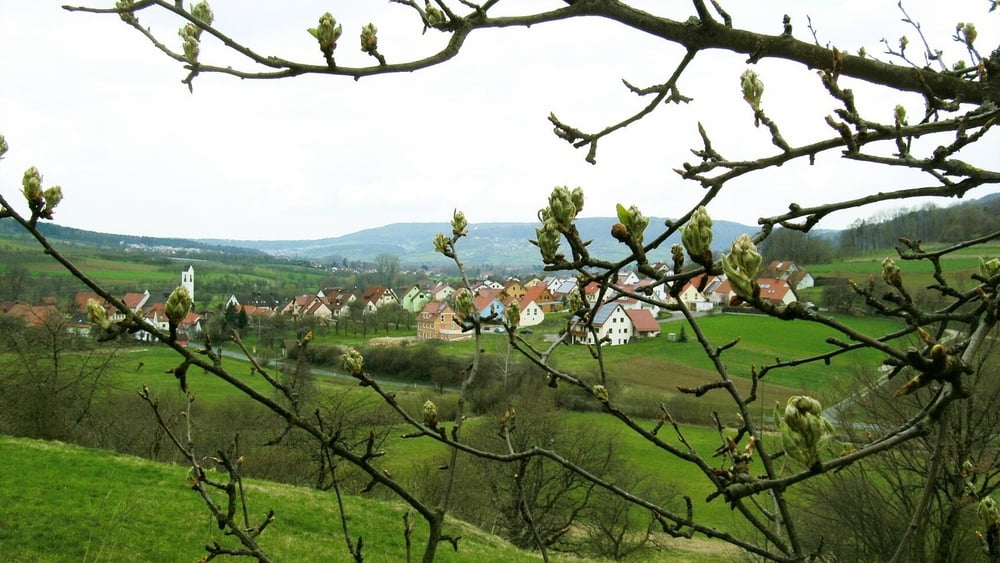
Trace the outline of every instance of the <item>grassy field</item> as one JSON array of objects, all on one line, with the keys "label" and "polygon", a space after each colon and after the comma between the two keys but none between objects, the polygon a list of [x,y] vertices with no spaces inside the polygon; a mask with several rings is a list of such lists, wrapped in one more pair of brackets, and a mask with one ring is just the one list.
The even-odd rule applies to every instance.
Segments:
[{"label": "grassy field", "polygon": [[[185,485],[187,468],[73,445],[0,436],[0,451],[5,462],[0,467],[0,500],[6,508],[5,517],[0,523],[0,561],[193,561],[203,555],[202,545],[216,541],[233,548],[236,544],[218,530],[199,497]],[[253,480],[245,483],[251,524],[255,524],[270,510],[275,510],[276,520],[260,538],[261,545],[276,561],[348,561],[333,493]],[[345,502],[352,537],[364,536],[366,562],[393,562],[406,560],[401,518],[409,507],[402,504],[347,495]],[[444,562],[490,561],[513,562],[542,560],[537,554],[516,549],[504,541],[467,524],[451,520],[448,531],[462,536],[457,553],[443,545],[436,560]],[[733,553],[723,545],[702,539],[674,540],[666,538],[661,549],[641,560],[648,561],[717,563],[732,560]],[[417,557],[427,532],[418,518],[413,537]],[[586,558],[554,554],[553,561],[597,561]]]},{"label": "grassy field", "polygon": [[[0,500],[6,508],[0,527],[0,560],[14,561],[193,561],[205,554],[201,546],[214,541],[234,547],[233,539],[224,537],[211,520],[201,500],[185,484],[187,468],[64,444],[0,437],[0,449],[5,463],[0,464]],[[261,544],[277,561],[348,561],[333,494],[266,482],[254,482],[246,484],[253,525],[259,522],[270,508],[276,512],[276,520],[260,538]],[[393,562],[405,560],[402,517],[408,506],[348,496],[346,501],[352,536],[364,536],[366,561]],[[541,559],[461,522],[451,523],[462,538],[458,554],[448,549],[439,549],[437,561],[529,561]],[[427,532],[418,521],[413,538],[418,551]]]}]

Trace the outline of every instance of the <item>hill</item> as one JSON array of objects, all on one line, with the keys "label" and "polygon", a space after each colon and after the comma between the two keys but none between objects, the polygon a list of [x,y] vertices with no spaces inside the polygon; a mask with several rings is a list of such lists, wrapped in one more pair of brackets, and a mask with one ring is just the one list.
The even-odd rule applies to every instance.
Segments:
[{"label": "hill", "polygon": [[[434,251],[432,241],[436,234],[451,232],[450,224],[443,223],[398,223],[364,230],[338,237],[312,240],[272,241],[245,241],[222,239],[200,239],[202,243],[253,249],[280,256],[331,263],[356,260],[370,260],[380,254],[399,255],[406,264],[442,265],[446,260]],[[470,224],[468,237],[463,241],[460,250],[463,261],[470,264],[482,264],[541,267],[541,262],[536,247],[527,241],[535,237],[536,223],[501,223]],[[594,240],[591,249],[597,255],[610,257],[626,255],[627,249],[610,236],[610,229],[617,219],[609,217],[577,219],[577,224],[584,239]],[[722,251],[727,249],[734,238],[740,234],[756,232],[756,227],[725,221],[715,221],[713,250]],[[662,255],[653,259],[669,260],[669,245],[680,241],[680,236],[674,236],[660,251]],[[661,218],[650,218],[650,230],[666,221]]]}]

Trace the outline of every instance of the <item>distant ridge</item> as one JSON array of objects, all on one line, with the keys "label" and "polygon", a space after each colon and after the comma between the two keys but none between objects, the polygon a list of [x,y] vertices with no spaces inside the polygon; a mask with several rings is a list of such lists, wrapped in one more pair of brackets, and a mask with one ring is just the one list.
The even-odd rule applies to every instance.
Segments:
[{"label": "distant ridge", "polygon": [[[380,254],[398,255],[405,264],[442,265],[446,259],[434,252],[432,241],[437,233],[450,233],[450,223],[436,223],[398,223],[367,229],[338,237],[310,240],[274,241],[246,241],[223,239],[199,239],[204,243],[254,249],[278,256],[333,263],[345,260],[371,261]],[[459,251],[461,259],[468,264],[481,264],[542,267],[537,248],[528,241],[536,237],[536,223],[494,222],[469,225],[469,234],[460,242]],[[595,255],[611,259],[627,256],[627,248],[610,236],[611,227],[618,220],[611,217],[577,219],[576,223],[584,239],[593,241],[589,248]],[[733,239],[740,234],[757,232],[758,227],[725,221],[714,221],[713,250],[722,251],[728,249]],[[667,241],[652,259],[668,261],[670,245],[681,240],[678,235]],[[649,231],[653,232],[665,223],[665,219],[651,217]]]}]

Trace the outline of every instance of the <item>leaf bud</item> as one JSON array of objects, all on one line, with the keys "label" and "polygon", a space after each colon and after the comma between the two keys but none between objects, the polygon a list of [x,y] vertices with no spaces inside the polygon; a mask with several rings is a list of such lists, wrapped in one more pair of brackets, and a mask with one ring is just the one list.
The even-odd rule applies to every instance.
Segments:
[{"label": "leaf bud", "polygon": [[182,40],[182,47],[185,59],[192,64],[197,64],[200,51],[199,38],[200,30],[194,23],[188,23],[179,30],[178,34]]},{"label": "leaf bud", "polygon": [[377,45],[378,41],[377,36],[377,29],[372,22],[362,27],[360,38],[361,51],[370,54],[377,52]]},{"label": "leaf bud", "polygon": [[115,9],[119,10],[119,15],[122,21],[129,23],[135,23],[137,20],[135,15],[132,11],[134,3],[134,0],[116,0]]},{"label": "leaf bud", "polygon": [[427,426],[433,429],[436,429],[438,422],[438,412],[435,404],[430,400],[426,400],[423,406],[423,423]]},{"label": "leaf bud", "polygon": [[168,319],[171,325],[178,326],[186,317],[192,306],[192,300],[189,291],[183,286],[177,286],[171,293],[166,301],[165,310]]},{"label": "leaf bud", "polygon": [[0,135],[0,157],[8,151],[9,147],[3,135]]},{"label": "leaf bud", "polygon": [[891,257],[886,257],[882,262],[882,278],[888,285],[899,288],[902,284],[901,279],[901,271],[894,261]]},{"label": "leaf bud", "polygon": [[427,24],[431,27],[435,27],[444,23],[445,22],[445,18],[444,14],[427,0],[425,0],[425,11],[427,20]]},{"label": "leaf bud", "polygon": [[697,263],[705,265],[712,261],[711,245],[713,237],[712,227],[713,222],[704,206],[700,206],[693,211],[689,221],[682,229],[682,243],[691,259]]},{"label": "leaf bud", "polygon": [[191,15],[209,27],[214,22],[214,15],[207,1],[203,1],[194,5],[191,10]]},{"label": "leaf bud", "polygon": [[[625,233],[618,232],[619,235],[624,234],[631,237],[635,243],[641,246],[643,242],[645,228],[648,226],[649,221],[634,204],[627,209],[622,204],[617,204],[616,210],[619,220],[625,228]],[[622,242],[626,241],[615,234],[614,227],[611,234]]]},{"label": "leaf bud", "polygon": [[956,33],[958,38],[964,42],[967,47],[972,48],[973,44],[977,37],[978,33],[973,23],[969,22],[970,23],[959,23],[956,27]]},{"label": "leaf bud", "polygon": [[451,223],[454,237],[460,237],[466,235],[468,222],[463,212],[457,209],[453,210],[453,217]]},{"label": "leaf bud", "polygon": [[520,323],[520,313],[517,301],[512,301],[508,307],[504,311],[504,315],[507,322],[512,328],[516,329]]},{"label": "leaf bud", "polygon": [[993,277],[1000,273],[1000,259],[994,258],[988,261],[986,261],[980,257],[979,262],[980,262],[979,269],[982,276],[989,278]]},{"label": "leaf bud", "polygon": [[721,261],[723,269],[735,293],[742,298],[751,301],[756,297],[756,280],[760,267],[762,259],[750,237],[744,233],[737,238],[732,245],[730,253],[723,256]]},{"label": "leaf bud", "polygon": [[354,348],[349,348],[346,353],[343,354],[343,364],[345,369],[349,375],[359,378],[364,375],[364,368],[363,370],[364,359],[360,352]]},{"label": "leaf bud", "polygon": [[42,182],[42,176],[35,166],[30,166],[24,173],[22,180],[22,184],[23,188],[22,192],[25,198],[29,203],[36,202],[43,198],[43,191],[41,186]]},{"label": "leaf bud", "polygon": [[554,220],[557,227],[563,232],[568,231],[572,228],[572,224],[582,207],[583,199],[583,194],[581,188],[576,188],[571,192],[568,187],[564,186],[554,188],[549,197],[548,217]]},{"label": "leaf bud", "polygon": [[46,204],[45,209],[50,215],[52,210],[60,203],[63,197],[61,186],[53,186],[43,191],[43,197]]},{"label": "leaf bud", "polygon": [[781,433],[783,445],[786,454],[809,467],[819,462],[819,448],[832,437],[834,430],[832,424],[822,416],[822,408],[820,403],[811,397],[807,396],[791,396],[788,400],[784,411],[776,410],[775,415],[776,423]]},{"label": "leaf bud", "polygon": [[447,256],[450,252],[449,248],[451,244],[451,240],[446,236],[442,233],[438,233],[435,237],[433,241],[434,247],[436,252],[443,254]]},{"label": "leaf bud", "polygon": [[544,209],[540,211],[540,216],[546,216],[541,228],[535,228],[537,239],[529,241],[539,247],[543,263],[548,264],[556,263],[558,260],[558,251],[561,241],[561,236],[557,226],[554,220],[547,216]]},{"label": "leaf bud", "polygon": [[604,403],[608,403],[609,397],[608,390],[602,385],[594,385],[592,388],[592,392],[597,399]]},{"label": "leaf bud", "polygon": [[88,320],[93,324],[103,329],[109,328],[110,324],[105,308],[95,299],[89,299],[86,306]]},{"label": "leaf bud", "polygon": [[742,73],[740,79],[741,87],[744,99],[755,112],[760,111],[760,104],[764,86],[756,72],[750,69],[748,69]]},{"label": "leaf bud", "polygon": [[904,126],[907,125],[906,110],[904,106],[900,105],[896,105],[894,111],[894,118],[896,127]]},{"label": "leaf bud", "polygon": [[318,41],[320,49],[325,57],[331,57],[336,47],[336,43],[342,33],[342,27],[337,22],[330,12],[326,12],[319,18],[318,27],[308,29],[309,33]]},{"label": "leaf bud", "polygon": [[456,312],[463,319],[470,319],[475,313],[475,305],[473,296],[470,290],[466,288],[463,288],[455,293],[454,297]]}]

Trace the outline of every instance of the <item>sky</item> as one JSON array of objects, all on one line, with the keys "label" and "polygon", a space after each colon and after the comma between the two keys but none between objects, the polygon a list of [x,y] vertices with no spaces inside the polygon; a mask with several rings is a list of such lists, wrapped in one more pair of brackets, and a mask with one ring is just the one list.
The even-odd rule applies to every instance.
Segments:
[{"label": "sky", "polygon": [[[44,174],[44,186],[62,185],[65,198],[56,213],[57,224],[101,232],[168,237],[274,240],[319,239],[399,222],[445,222],[460,208],[471,222],[534,222],[553,186],[582,186],[587,198],[583,216],[614,216],[616,204],[636,205],[648,216],[675,217],[685,213],[704,195],[703,189],[673,172],[700,147],[697,122],[705,126],[717,150],[732,160],[774,154],[766,129],[758,129],[738,87],[746,57],[721,51],[699,54],[680,82],[681,93],[694,99],[690,104],[666,106],[600,142],[596,166],[585,162],[585,152],[556,137],[546,117],[551,112],[580,129],[593,131],[629,116],[647,103],[623,87],[622,79],[641,87],[664,82],[683,54],[679,47],[597,18],[473,33],[456,60],[414,73],[361,79],[323,75],[261,82],[205,73],[195,80],[193,94],[181,82],[187,72],[114,15],[70,13],[51,0],[0,0],[0,129],[11,149],[0,163],[0,192],[17,203],[23,171],[33,164]],[[379,27],[379,49],[391,63],[421,57],[440,49],[448,36],[422,27],[412,10],[387,0],[297,1],[215,0],[215,26],[260,52],[321,64],[321,54],[307,29],[329,10],[345,28],[335,56],[340,66],[369,66],[375,62],[357,48],[359,28],[370,21]],[[812,166],[796,162],[731,183],[709,208],[712,217],[754,225],[758,217],[781,214],[791,201],[807,206],[881,190],[930,185],[927,176],[846,162],[829,153]],[[776,0],[770,3],[723,1],[736,26],[776,35],[787,12],[797,38],[810,41],[809,16],[820,42],[889,59],[880,40],[909,36],[912,54],[921,62],[918,36],[893,1]],[[753,67],[764,83],[763,107],[793,146],[832,136],[823,119],[836,108],[813,71],[783,62],[765,61]],[[983,54],[1000,44],[1000,17],[985,0],[941,2],[913,0],[904,4],[934,48],[943,49],[948,62],[966,55],[952,39],[957,21],[975,21]],[[857,92],[859,107],[871,118],[891,122],[893,106],[903,103],[912,117],[922,114],[921,98],[843,80]],[[820,227],[843,228],[860,219],[924,203],[912,200],[831,215]],[[170,46],[179,47],[178,19],[146,10],[139,20]],[[654,14],[685,21],[693,12],[690,2],[635,2]],[[505,13],[543,11],[563,5],[556,0],[504,0],[497,6]],[[200,60],[214,64],[244,64],[220,44],[205,38]],[[995,133],[964,155],[972,164],[994,162],[998,146]],[[90,6],[113,6],[113,0],[93,0]],[[991,188],[970,193],[973,198],[998,190]]]}]

